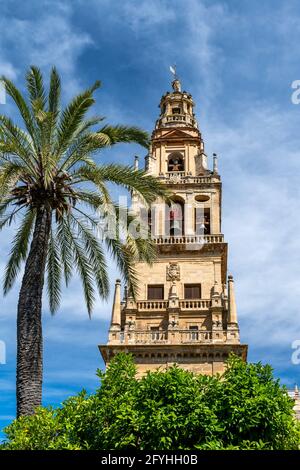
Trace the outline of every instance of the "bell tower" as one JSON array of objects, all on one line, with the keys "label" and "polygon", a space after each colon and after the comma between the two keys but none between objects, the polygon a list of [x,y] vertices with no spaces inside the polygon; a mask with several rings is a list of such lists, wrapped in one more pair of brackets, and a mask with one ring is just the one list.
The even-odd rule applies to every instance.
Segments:
[{"label": "bell tower", "polygon": [[117,279],[108,344],[98,346],[106,364],[120,351],[130,352],[134,356],[139,374],[175,363],[181,367],[198,373],[211,374],[223,372],[228,355],[232,352],[246,360],[247,356],[247,345],[240,344],[240,338],[233,277],[227,274],[227,245],[221,230],[222,187],[217,162],[217,155],[213,155],[212,169],[209,169],[203,141],[194,112],[195,105],[191,94],[182,90],[180,81],[175,74],[171,91],[163,95],[159,104],[160,114],[155,125],[148,154],[145,159],[145,166],[148,173],[157,177],[167,186],[172,196],[167,204],[159,199],[149,208],[145,208],[136,194],[132,195],[132,210],[139,214],[147,210],[151,235],[157,248],[157,257],[152,266],[140,262],[136,264],[140,287],[135,300],[126,291],[122,302],[120,281]]}]

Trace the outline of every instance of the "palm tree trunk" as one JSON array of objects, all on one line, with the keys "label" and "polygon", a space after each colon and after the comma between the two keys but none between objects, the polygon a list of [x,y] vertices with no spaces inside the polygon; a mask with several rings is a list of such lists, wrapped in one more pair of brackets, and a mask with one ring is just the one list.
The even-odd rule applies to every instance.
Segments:
[{"label": "palm tree trunk", "polygon": [[28,257],[26,263],[19,297],[17,323],[17,416],[33,414],[36,407],[41,405],[42,393],[43,365],[43,348],[42,325],[41,313],[42,309],[42,298],[47,252],[51,222],[51,213],[45,209],[40,209],[37,214],[33,236]]}]

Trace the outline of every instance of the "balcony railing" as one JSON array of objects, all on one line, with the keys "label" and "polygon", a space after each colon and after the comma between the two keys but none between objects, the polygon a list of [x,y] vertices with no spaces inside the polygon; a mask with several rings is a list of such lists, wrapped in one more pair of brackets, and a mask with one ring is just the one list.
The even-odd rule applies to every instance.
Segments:
[{"label": "balcony railing", "polygon": [[212,182],[212,179],[219,179],[219,175],[203,176],[194,176],[188,175],[188,173],[184,171],[178,171],[176,172],[172,171],[166,173],[160,176],[164,179],[165,183],[174,183],[174,180],[177,184],[178,182],[187,183],[193,183],[197,184],[210,183]]},{"label": "balcony railing", "polygon": [[[229,339],[231,339],[234,332],[237,336],[239,332],[238,330],[230,330],[230,337],[226,330],[218,330],[217,332],[202,330],[175,330],[130,330],[126,332],[119,332],[119,339],[121,344],[133,344],[137,345],[142,344],[196,344],[225,342]],[[217,336],[214,334],[217,333]]]},{"label": "balcony railing", "polygon": [[[133,341],[137,344],[162,343],[166,343],[168,339],[168,335],[167,331],[152,331],[147,330],[145,331],[135,331],[133,335]],[[131,335],[132,337],[132,332]]]},{"label": "balcony railing", "polygon": [[210,308],[210,300],[196,300],[192,299],[194,300],[180,300],[179,302],[179,306],[181,309],[182,310],[206,310]]},{"label": "balcony railing", "polygon": [[137,306],[138,310],[151,310],[153,311],[166,310],[166,309],[168,305],[168,300],[142,300],[144,301],[139,301],[137,302]]},{"label": "balcony railing", "polygon": [[224,243],[224,234],[218,234],[216,235],[210,235],[188,236],[160,236],[153,239],[154,243],[158,245],[176,245],[197,244],[204,245],[202,244],[220,243]]},{"label": "balcony railing", "polygon": [[[211,302],[209,299],[183,299],[179,301],[179,306],[181,310],[209,310]],[[141,300],[137,302],[137,309],[140,311],[164,311],[168,308],[169,302],[168,300]]]},{"label": "balcony railing", "polygon": [[188,115],[184,114],[174,114],[167,116],[161,120],[164,122],[170,123],[173,122],[181,122],[194,125],[195,121],[194,118]]},{"label": "balcony railing", "polygon": [[168,179],[174,178],[175,177],[179,179],[183,179],[182,178],[187,176],[187,173],[184,171],[175,171],[171,172],[168,172],[166,175]]}]

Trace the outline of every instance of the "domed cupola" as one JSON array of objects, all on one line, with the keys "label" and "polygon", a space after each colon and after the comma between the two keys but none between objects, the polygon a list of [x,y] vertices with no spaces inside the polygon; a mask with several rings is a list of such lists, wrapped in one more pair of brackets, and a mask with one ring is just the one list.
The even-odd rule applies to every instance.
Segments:
[{"label": "domed cupola", "polygon": [[191,94],[185,91],[181,91],[181,83],[176,74],[172,83],[173,92],[168,92],[162,96],[159,107],[160,107],[160,114],[159,118],[156,122],[156,129],[160,128],[185,127],[190,127],[198,129],[198,125],[194,113],[194,107],[195,105],[193,100]]}]

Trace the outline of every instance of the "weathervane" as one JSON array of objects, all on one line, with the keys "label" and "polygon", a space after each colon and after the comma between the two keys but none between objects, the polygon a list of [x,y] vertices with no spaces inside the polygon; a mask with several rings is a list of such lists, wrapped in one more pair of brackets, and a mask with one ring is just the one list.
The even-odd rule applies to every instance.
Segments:
[{"label": "weathervane", "polygon": [[173,64],[175,65],[169,67],[170,70],[173,75],[174,80],[178,80],[178,78],[176,70],[176,64]]}]

